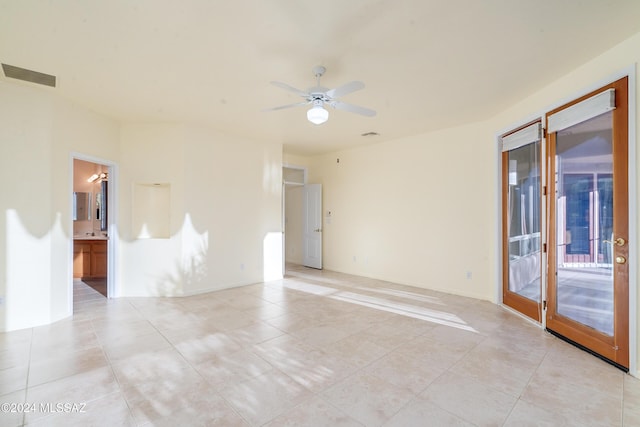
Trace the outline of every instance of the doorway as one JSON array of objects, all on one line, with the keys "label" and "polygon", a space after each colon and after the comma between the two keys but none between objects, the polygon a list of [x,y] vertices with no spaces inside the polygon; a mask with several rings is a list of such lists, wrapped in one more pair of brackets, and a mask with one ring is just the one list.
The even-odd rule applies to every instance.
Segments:
[{"label": "doorway", "polygon": [[323,240],[322,219],[322,184],[307,184],[307,171],[305,167],[290,165],[283,165],[283,216],[282,220],[283,234],[283,255],[284,265],[283,270],[286,274],[287,265],[298,265],[322,270],[322,244]]},{"label": "doorway", "polygon": [[73,180],[72,199],[73,239],[72,244],[73,298],[86,300],[112,297],[113,282],[111,273],[113,270],[113,246],[111,240],[110,227],[113,215],[113,184],[114,166],[101,160],[79,156],[74,156],[72,160],[73,168],[72,172]]},{"label": "doorway", "polygon": [[282,220],[283,238],[283,258],[284,262],[283,271],[286,275],[287,266],[297,266],[303,264],[303,200],[304,186],[307,179],[307,171],[304,167],[295,165],[285,164],[282,169],[283,179],[283,216]]},{"label": "doorway", "polygon": [[542,121],[535,122],[502,136],[502,264],[503,268],[502,295],[503,303],[542,324],[548,331],[601,357],[625,370],[630,368],[629,238],[629,126],[628,77],[624,77],[550,111],[545,115],[546,137],[542,128]]},{"label": "doorway", "polygon": [[547,143],[549,158],[549,253],[547,329],[598,354],[625,369],[629,369],[629,282],[628,161],[628,79],[624,78],[547,113],[548,132]]}]

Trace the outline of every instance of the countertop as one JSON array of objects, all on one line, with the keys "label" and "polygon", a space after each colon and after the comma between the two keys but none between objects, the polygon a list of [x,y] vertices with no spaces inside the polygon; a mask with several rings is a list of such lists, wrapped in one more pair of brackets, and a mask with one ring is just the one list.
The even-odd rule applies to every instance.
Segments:
[{"label": "countertop", "polygon": [[89,235],[81,235],[79,236],[74,236],[73,239],[76,240],[108,240],[108,236],[98,235],[93,236]]}]

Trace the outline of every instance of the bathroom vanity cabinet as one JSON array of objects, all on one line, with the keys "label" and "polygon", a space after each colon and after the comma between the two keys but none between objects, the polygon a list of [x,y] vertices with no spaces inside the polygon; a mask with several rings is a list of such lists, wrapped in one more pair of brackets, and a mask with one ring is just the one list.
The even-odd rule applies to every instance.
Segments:
[{"label": "bathroom vanity cabinet", "polygon": [[103,239],[97,239],[93,240],[87,239],[75,239],[74,245],[73,277],[82,279],[105,278],[107,275],[107,240]]}]

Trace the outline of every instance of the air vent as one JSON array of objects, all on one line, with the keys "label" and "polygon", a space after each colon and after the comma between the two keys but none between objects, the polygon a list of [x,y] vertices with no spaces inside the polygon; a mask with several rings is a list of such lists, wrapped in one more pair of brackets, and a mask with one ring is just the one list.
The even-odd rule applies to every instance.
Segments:
[{"label": "air vent", "polygon": [[2,63],[2,67],[6,77],[52,87],[56,87],[56,77],[51,75],[46,74],[18,67]]}]

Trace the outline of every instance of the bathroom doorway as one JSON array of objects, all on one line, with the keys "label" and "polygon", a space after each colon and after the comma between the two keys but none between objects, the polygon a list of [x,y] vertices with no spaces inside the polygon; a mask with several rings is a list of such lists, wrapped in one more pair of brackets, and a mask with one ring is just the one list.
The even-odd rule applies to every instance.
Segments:
[{"label": "bathroom doorway", "polygon": [[99,299],[112,297],[109,284],[112,257],[110,256],[112,245],[110,241],[110,229],[112,206],[111,187],[112,189],[113,166],[99,160],[79,157],[73,157],[73,164],[72,215],[73,223],[73,248],[72,252],[73,274],[73,300]]}]

